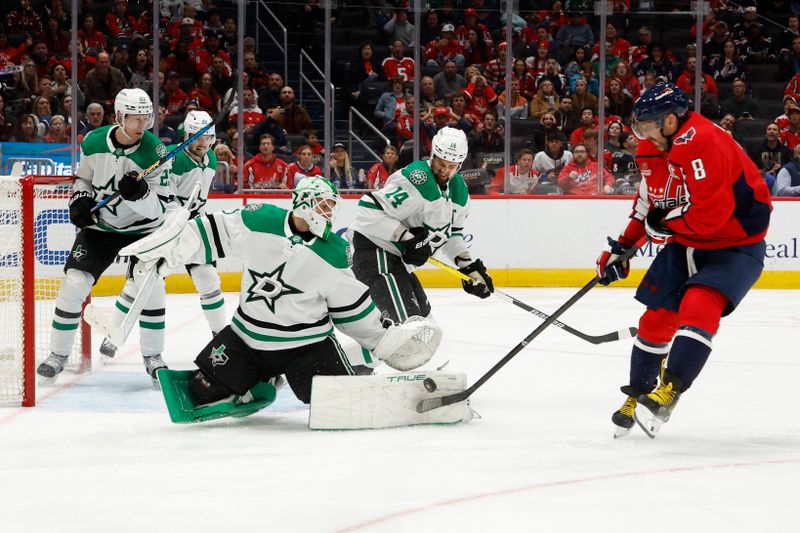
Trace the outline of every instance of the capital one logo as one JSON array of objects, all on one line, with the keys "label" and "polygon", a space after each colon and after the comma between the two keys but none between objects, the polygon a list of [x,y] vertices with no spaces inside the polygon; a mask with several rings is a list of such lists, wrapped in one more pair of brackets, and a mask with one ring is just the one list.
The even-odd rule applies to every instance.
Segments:
[{"label": "capital one logo", "polygon": [[[34,223],[34,256],[37,263],[46,266],[59,266],[64,264],[69,256],[76,229],[70,222],[68,209],[44,209],[37,214]],[[0,211],[0,232],[4,233],[11,232],[19,232],[19,228],[13,226],[20,226],[19,213],[15,211]],[[62,239],[57,248],[51,248],[51,234],[57,231],[61,232],[65,228],[55,228],[60,225],[68,225],[71,238],[66,240]],[[20,264],[18,252],[14,251],[10,253],[0,256],[0,267],[18,267]]]}]

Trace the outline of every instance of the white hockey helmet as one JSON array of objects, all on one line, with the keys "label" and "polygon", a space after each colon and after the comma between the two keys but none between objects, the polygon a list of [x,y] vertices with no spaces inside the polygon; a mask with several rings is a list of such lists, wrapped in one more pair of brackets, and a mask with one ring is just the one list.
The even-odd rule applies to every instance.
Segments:
[{"label": "white hockey helmet", "polygon": [[209,136],[213,137],[212,142],[216,139],[215,134],[215,127],[212,118],[206,111],[197,110],[193,110],[187,113],[184,123],[185,139],[187,139],[199,131],[206,126],[211,123],[211,126],[201,137]]},{"label": "white hockey helmet", "polygon": [[446,126],[437,132],[432,141],[432,155],[449,162],[458,163],[463,163],[468,154],[468,142],[466,136],[462,130]]},{"label": "white hockey helmet", "polygon": [[303,177],[296,185],[292,193],[292,212],[309,224],[311,233],[326,240],[330,235],[333,221],[340,204],[340,195],[335,185],[321,176]]},{"label": "white hockey helmet", "polygon": [[149,96],[144,90],[137,88],[131,89],[123,89],[117,93],[114,103],[114,108],[117,124],[124,129],[124,121],[126,115],[150,115],[145,129],[149,129],[153,127],[154,120],[153,111],[153,105]]}]

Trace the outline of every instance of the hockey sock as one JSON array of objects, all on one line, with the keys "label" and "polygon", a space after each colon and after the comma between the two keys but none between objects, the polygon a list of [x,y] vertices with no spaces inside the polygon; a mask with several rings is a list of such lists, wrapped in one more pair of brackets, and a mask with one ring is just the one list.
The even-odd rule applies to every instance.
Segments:
[{"label": "hockey sock", "polygon": [[658,378],[663,360],[669,351],[669,343],[655,345],[651,344],[637,336],[634,342],[634,346],[631,353],[630,372],[630,385],[640,393],[648,393],[654,389]]},{"label": "hockey sock", "polygon": [[219,332],[226,326],[228,321],[225,309],[225,305],[224,296],[221,290],[221,286],[219,276],[213,265],[208,264],[194,266],[190,271],[193,282],[200,296],[200,301],[202,310],[212,332]]},{"label": "hockey sock", "polygon": [[711,352],[713,335],[707,332],[688,326],[682,326],[677,333],[670,351],[666,371],[671,374],[677,376],[683,383],[682,391],[688,389],[701,371]]},{"label": "hockey sock", "polygon": [[75,335],[80,324],[82,304],[90,292],[94,280],[91,274],[73,269],[68,269],[58,293],[50,340],[50,352],[60,355],[71,355]]},{"label": "hockey sock", "polygon": [[166,298],[165,287],[163,279],[159,279],[148,298],[139,318],[140,336],[140,348],[143,356],[157,355],[163,353],[165,342],[165,312]]},{"label": "hockey sock", "polygon": [[709,356],[713,346],[713,338],[718,329],[721,316],[727,302],[727,298],[715,289],[705,286],[695,285],[689,287],[681,302],[679,313],[679,321],[681,325],[676,335],[668,357],[667,371],[676,376],[683,382],[683,390],[688,389],[701,371]]}]

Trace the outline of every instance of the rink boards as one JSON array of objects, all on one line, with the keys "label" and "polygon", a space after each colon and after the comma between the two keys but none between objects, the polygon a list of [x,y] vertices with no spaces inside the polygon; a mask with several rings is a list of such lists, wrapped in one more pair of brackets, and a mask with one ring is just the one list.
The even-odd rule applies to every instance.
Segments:
[{"label": "rink boards", "polygon": [[[595,259],[605,244],[606,236],[616,236],[626,224],[631,205],[631,198],[551,197],[481,197],[473,199],[465,236],[474,256],[482,258],[498,286],[581,286],[592,276]],[[765,271],[756,287],[800,289],[800,203],[792,200],[776,199],[767,244]],[[225,195],[208,199],[208,212],[239,207],[247,203],[268,202],[288,208],[290,204],[289,195],[248,197]],[[94,295],[117,294],[121,288],[126,262],[117,261],[95,288]],[[455,287],[461,283],[448,274],[433,267],[425,267],[419,274],[425,285],[431,287]],[[238,290],[240,265],[236,259],[223,259],[218,265],[226,292]],[[337,232],[343,233],[355,218],[359,195],[344,198],[335,226]],[[649,244],[635,260],[631,277],[620,285],[635,286],[657,250]],[[175,274],[167,279],[169,292],[194,292],[187,274]],[[57,218],[59,231],[63,230],[63,220]]]}]

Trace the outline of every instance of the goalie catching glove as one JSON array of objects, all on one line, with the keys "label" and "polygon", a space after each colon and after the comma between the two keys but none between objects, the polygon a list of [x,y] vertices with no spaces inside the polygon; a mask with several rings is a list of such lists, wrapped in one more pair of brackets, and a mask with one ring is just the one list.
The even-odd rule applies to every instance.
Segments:
[{"label": "goalie catching glove", "polygon": [[602,251],[596,262],[597,276],[600,284],[606,286],[613,282],[627,277],[630,270],[630,260],[623,263],[618,262],[619,258],[629,250],[630,246],[608,237],[608,247]]},{"label": "goalie catching glove", "polygon": [[474,261],[467,255],[462,254],[455,258],[455,262],[460,272],[470,277],[475,281],[469,282],[462,279],[462,287],[468,293],[483,299],[488,298],[494,291],[493,281],[486,268],[480,259]]},{"label": "goalie catching glove", "polygon": [[374,355],[395,370],[404,371],[414,370],[426,363],[432,358],[442,339],[442,330],[432,319],[416,316],[411,316],[405,322],[398,324],[390,324],[373,351]]}]

